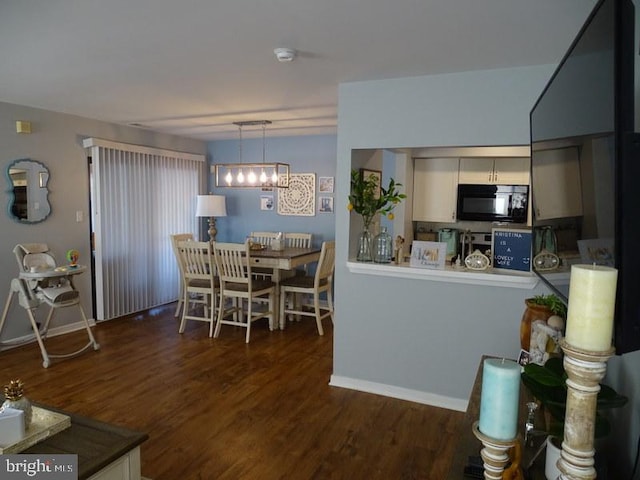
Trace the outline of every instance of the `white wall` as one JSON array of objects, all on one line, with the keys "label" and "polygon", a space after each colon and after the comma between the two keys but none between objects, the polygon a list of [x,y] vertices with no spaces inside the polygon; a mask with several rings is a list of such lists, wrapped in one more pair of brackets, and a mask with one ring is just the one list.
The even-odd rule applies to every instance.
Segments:
[{"label": "white wall", "polygon": [[[539,291],[499,288],[370,276],[350,273],[346,267],[349,232],[349,214],[346,209],[336,208],[336,236],[338,244],[336,267],[336,305],[334,359],[334,377],[375,384],[374,389],[406,389],[417,397],[426,396],[441,404],[456,407],[466,404],[481,355],[490,354],[516,357],[519,349],[519,323],[524,307],[524,299]],[[344,84],[340,85],[338,142],[337,203],[347,205],[352,149],[446,146],[521,145],[529,143],[529,111],[552,72],[551,65]]]},{"label": "white wall", "polygon": [[[336,305],[333,377],[337,384],[453,408],[466,405],[481,355],[489,354],[515,358],[519,349],[519,325],[525,298],[548,291],[540,284],[533,290],[472,286],[354,274],[346,268],[350,231],[348,211],[338,208],[336,212],[336,235],[338,246],[336,265]],[[349,83],[340,85],[338,143],[337,202],[346,204],[353,149],[448,146],[519,145],[529,144],[529,112],[555,67],[548,65],[370,82]],[[612,449],[621,462],[619,466],[628,476],[635,451],[640,424],[640,371],[637,367],[640,351],[610,360],[607,382],[631,398],[631,405],[616,413]]]},{"label": "white wall", "polygon": [[[10,104],[0,103],[0,168],[3,173],[3,211],[0,215],[0,266],[0,292],[3,303],[9,290],[11,280],[17,274],[18,268],[12,250],[17,243],[46,242],[59,261],[65,262],[64,255],[68,249],[77,249],[80,253],[80,264],[90,264],[89,223],[89,193],[87,156],[81,141],[87,137],[96,137],[123,142],[202,154],[206,153],[205,142],[155,133],[132,127],[117,125],[59,113]],[[52,208],[51,215],[43,222],[32,225],[20,224],[8,215],[9,186],[6,168],[12,161],[21,158],[29,158],[45,164],[49,170],[49,200]],[[29,334],[30,330],[26,314],[15,299],[1,337],[3,341]],[[77,276],[76,283],[87,314],[91,315],[91,272]],[[62,309],[56,316],[54,326],[61,327],[79,321],[77,309]],[[15,124],[17,120],[32,122],[32,134],[17,134]],[[83,211],[85,219],[82,223],[76,222],[76,211]],[[34,345],[34,355],[38,351]]]}]

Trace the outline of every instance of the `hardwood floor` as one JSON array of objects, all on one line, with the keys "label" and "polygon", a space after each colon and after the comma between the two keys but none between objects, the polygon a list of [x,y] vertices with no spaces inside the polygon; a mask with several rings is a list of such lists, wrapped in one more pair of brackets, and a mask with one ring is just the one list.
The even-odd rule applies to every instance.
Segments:
[{"label": "hardwood floor", "polygon": [[[102,348],[71,359],[55,361],[45,370],[36,343],[0,353],[2,384],[19,377],[26,383],[26,395],[35,401],[150,434],[142,449],[142,474],[154,480],[213,479],[413,479],[442,480],[447,474],[463,413],[329,386],[332,364],[333,326],[325,321],[325,337],[318,337],[314,320],[290,323],[285,331],[269,332],[265,320],[254,323],[250,344],[244,344],[244,330],[224,326],[218,339],[208,339],[206,323],[188,322],[184,335],[178,334],[178,322],[173,316],[175,303],[143,314],[97,324],[93,331]],[[87,334],[78,332],[48,340],[49,352],[85,343]]]}]

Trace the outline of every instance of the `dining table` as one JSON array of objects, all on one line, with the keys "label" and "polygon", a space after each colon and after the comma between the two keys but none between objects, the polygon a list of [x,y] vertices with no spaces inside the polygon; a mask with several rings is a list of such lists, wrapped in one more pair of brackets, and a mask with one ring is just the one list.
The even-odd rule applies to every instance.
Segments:
[{"label": "dining table", "polygon": [[[254,250],[250,250],[250,266],[255,267],[268,268],[273,270],[272,276],[272,280],[276,285],[275,293],[274,318],[274,326],[275,324],[275,319],[279,319],[280,291],[279,285],[281,280],[288,277],[287,272],[292,272],[298,267],[311,263],[319,261],[320,258],[321,248],[317,247],[304,248],[294,247],[285,247],[280,250],[275,250],[268,248]],[[284,319],[281,319],[279,325],[280,330],[285,328]]]}]

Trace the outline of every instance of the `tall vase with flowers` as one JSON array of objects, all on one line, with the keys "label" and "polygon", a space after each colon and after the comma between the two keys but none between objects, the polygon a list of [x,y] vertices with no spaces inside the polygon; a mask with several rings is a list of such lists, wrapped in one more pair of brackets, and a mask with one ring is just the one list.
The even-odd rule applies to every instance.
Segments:
[{"label": "tall vase with flowers", "polygon": [[372,237],[370,230],[371,224],[376,215],[381,214],[393,219],[392,210],[407,196],[398,189],[403,184],[397,183],[391,177],[387,188],[381,187],[379,176],[352,169],[351,174],[351,191],[349,198],[348,209],[361,215],[364,227],[359,237],[356,261],[368,262],[372,261],[371,241]]}]

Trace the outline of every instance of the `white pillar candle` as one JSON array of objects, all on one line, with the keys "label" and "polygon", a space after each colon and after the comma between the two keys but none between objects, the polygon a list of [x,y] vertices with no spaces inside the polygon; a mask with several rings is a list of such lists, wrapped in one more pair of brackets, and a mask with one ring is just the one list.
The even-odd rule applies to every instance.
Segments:
[{"label": "white pillar candle", "polygon": [[520,375],[521,369],[515,361],[500,359],[485,359],[483,366],[483,373],[479,423],[478,428],[485,435],[494,439],[506,441],[515,438],[517,433],[517,422],[519,402]]},{"label": "white pillar candle", "polygon": [[573,265],[571,271],[565,340],[569,345],[584,350],[598,352],[611,349],[616,293],[617,277],[618,271],[614,268],[595,265]]}]

